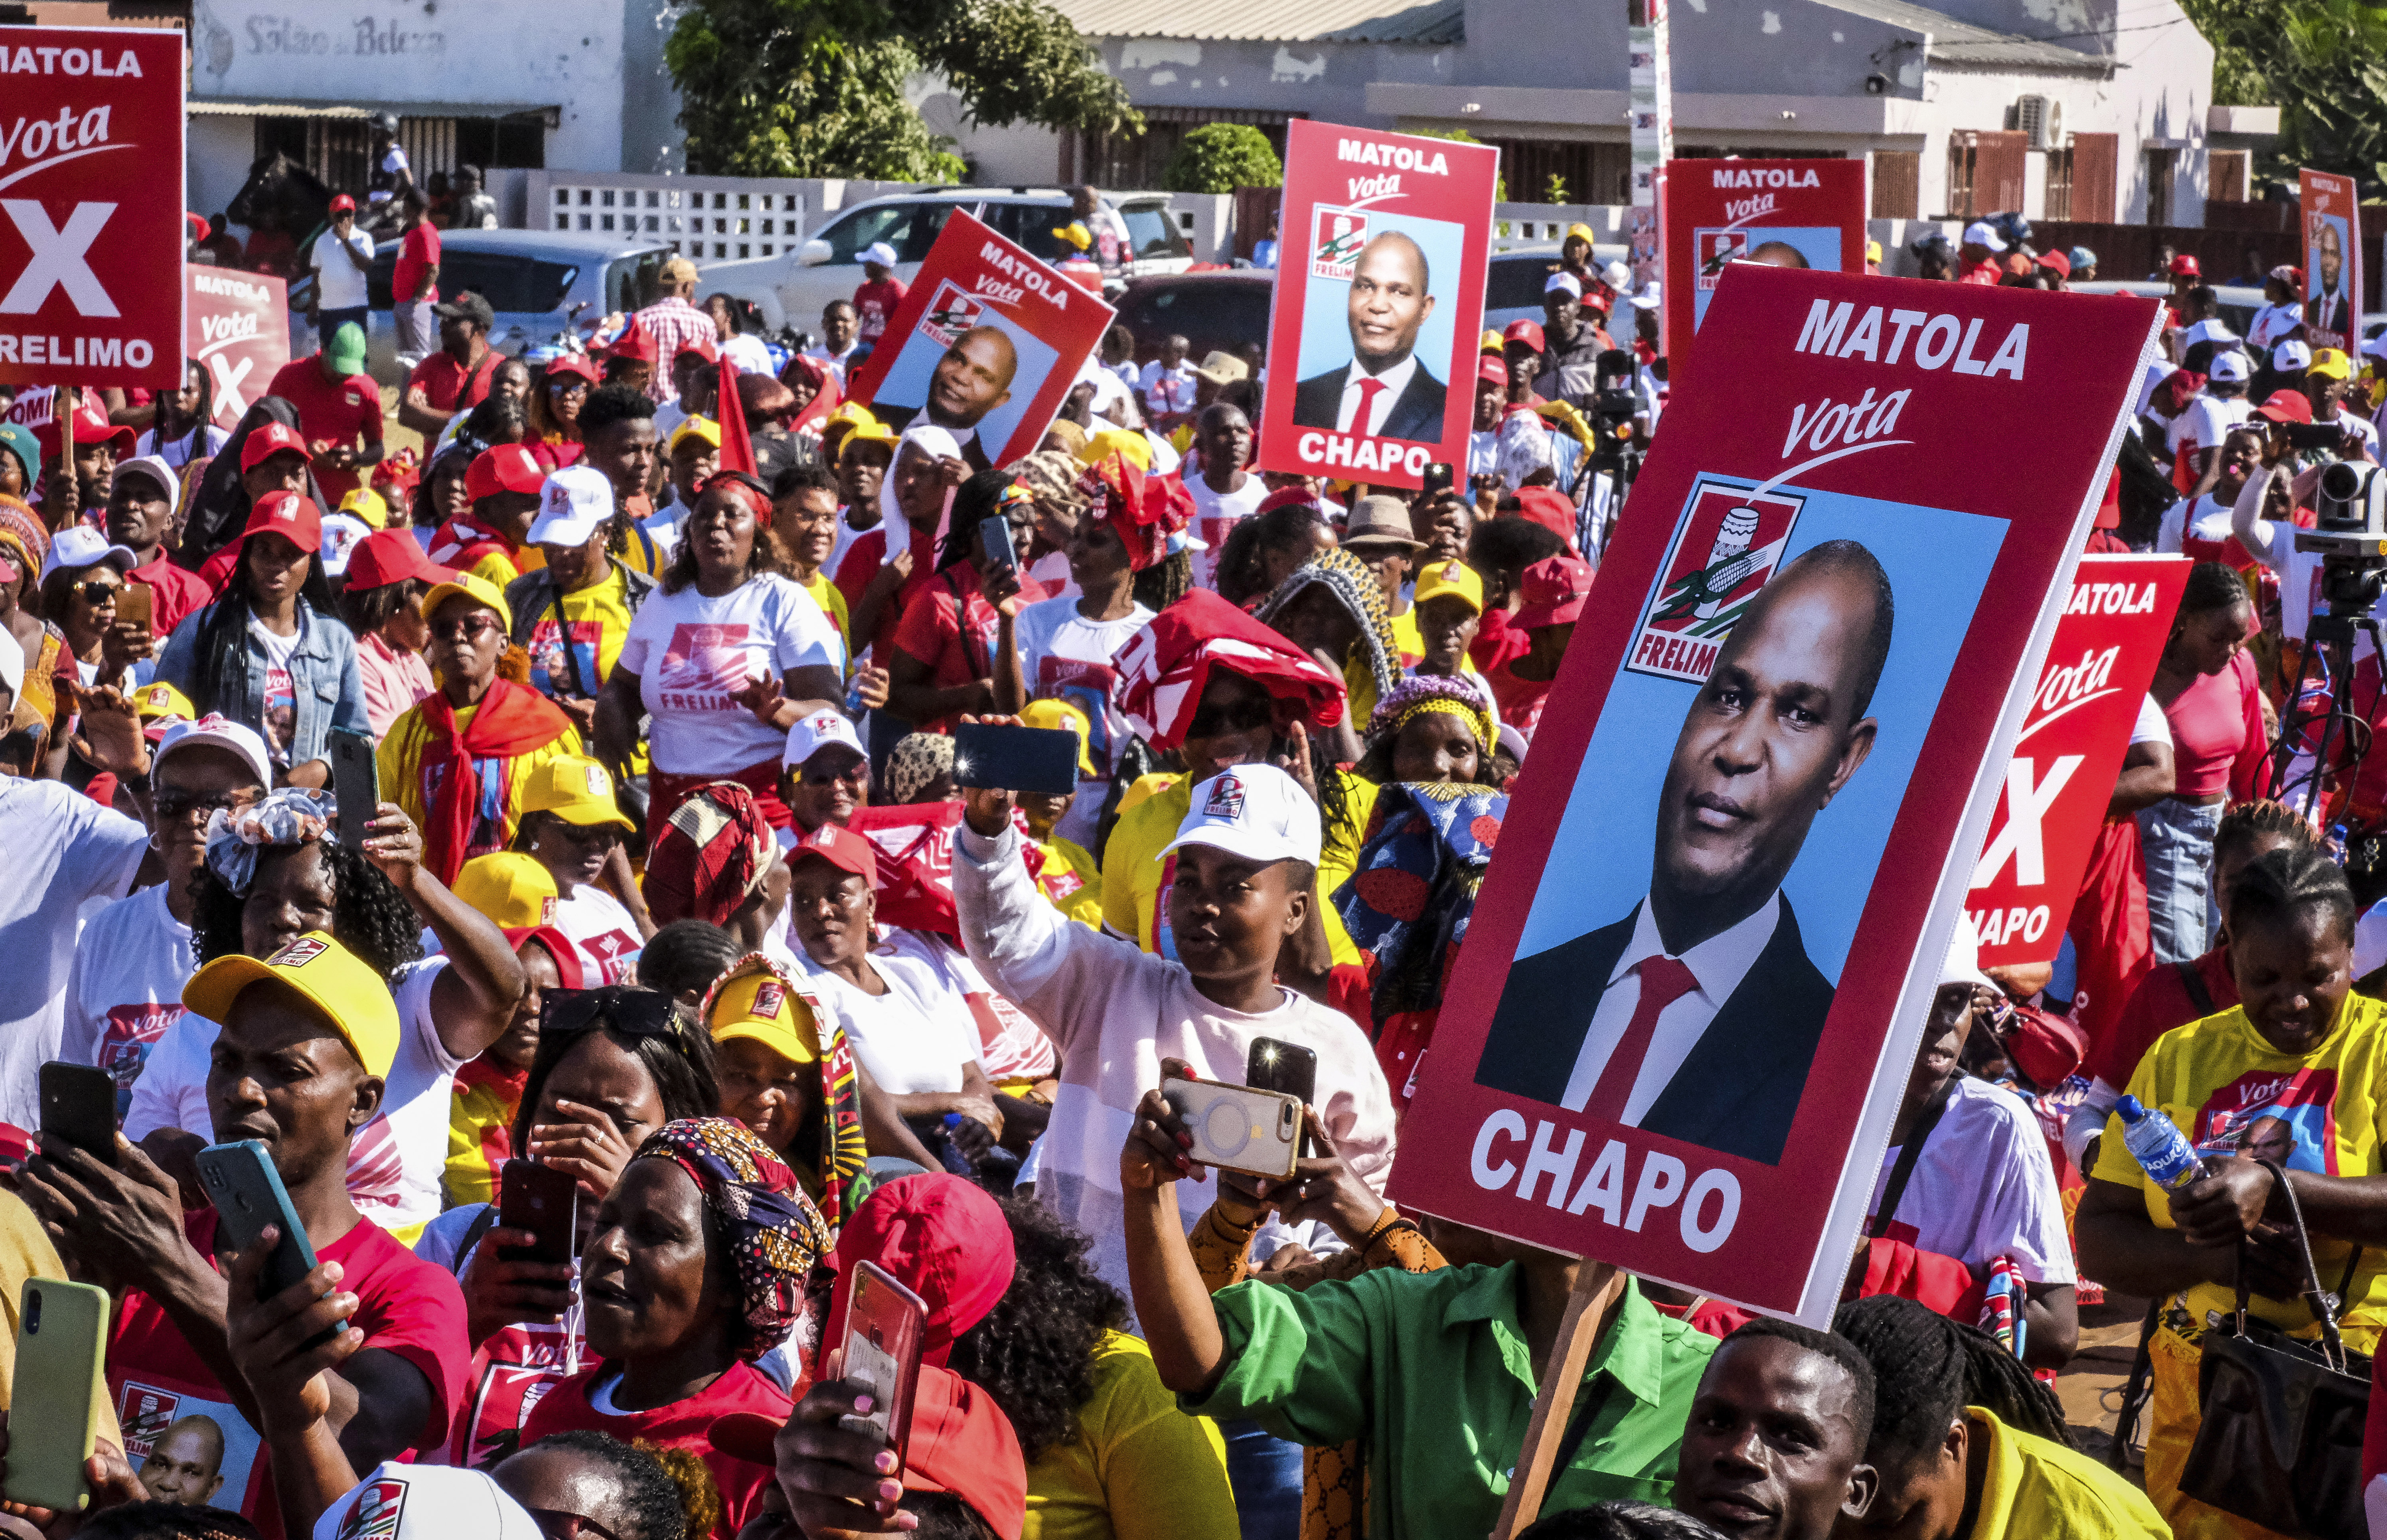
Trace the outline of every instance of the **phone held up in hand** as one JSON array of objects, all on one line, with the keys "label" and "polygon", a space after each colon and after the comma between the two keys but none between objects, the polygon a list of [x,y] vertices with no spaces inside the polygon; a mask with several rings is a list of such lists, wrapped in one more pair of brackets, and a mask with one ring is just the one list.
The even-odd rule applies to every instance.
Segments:
[{"label": "phone held up in hand", "polygon": [[38,1083],[41,1131],[57,1138],[112,1169],[116,1165],[117,1089],[111,1076],[95,1067],[52,1060],[39,1067]]},{"label": "phone held up in hand", "polygon": [[[1246,1086],[1257,1089],[1294,1094],[1305,1106],[1315,1102],[1316,1051],[1306,1046],[1269,1037],[1255,1038],[1247,1053]],[[1306,1129],[1301,1141],[1303,1155],[1313,1154]]]},{"label": "phone held up in hand", "polygon": [[830,1378],[865,1382],[870,1387],[872,1407],[867,1415],[849,1415],[840,1420],[843,1430],[882,1439],[902,1459],[906,1453],[928,1312],[926,1302],[875,1263],[865,1259],[857,1265],[850,1296],[844,1340]]},{"label": "phone held up in hand", "polygon": [[1194,1142],[1188,1156],[1198,1163],[1275,1180],[1294,1176],[1303,1131],[1301,1099],[1285,1092],[1231,1085],[1212,1080],[1167,1079],[1159,1089]]},{"label": "phone held up in hand", "polygon": [[5,1495],[10,1500],[63,1512],[81,1512],[90,1498],[84,1466],[95,1449],[95,1389],[103,1375],[105,1331],[109,1316],[109,1294],[95,1286],[32,1276],[22,1285],[10,1395]]},{"label": "phone held up in hand", "polygon": [[325,735],[332,769],[333,790],[337,810],[339,842],[360,852],[378,811],[378,782],[373,740],[368,736],[335,728]]},{"label": "phone held up in hand", "polygon": [[537,1238],[532,1245],[503,1248],[499,1253],[499,1260],[569,1265],[576,1252],[576,1210],[579,1194],[576,1178],[557,1168],[517,1157],[507,1160],[500,1170],[500,1223],[506,1228],[528,1231]]}]

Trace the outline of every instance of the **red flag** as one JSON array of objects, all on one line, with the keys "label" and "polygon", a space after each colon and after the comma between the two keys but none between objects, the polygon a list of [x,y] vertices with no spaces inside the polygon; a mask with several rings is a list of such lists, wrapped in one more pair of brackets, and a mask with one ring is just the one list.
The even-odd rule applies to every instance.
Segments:
[{"label": "red flag", "polygon": [[737,387],[739,371],[726,353],[719,360],[719,398],[716,408],[722,436],[717,461],[719,471],[737,471],[757,475],[758,467]]}]

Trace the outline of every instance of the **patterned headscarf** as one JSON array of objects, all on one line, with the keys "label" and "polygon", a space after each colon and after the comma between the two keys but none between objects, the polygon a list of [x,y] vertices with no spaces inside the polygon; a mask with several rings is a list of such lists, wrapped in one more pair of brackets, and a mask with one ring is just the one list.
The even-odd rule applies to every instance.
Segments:
[{"label": "patterned headscarf", "polygon": [[234,896],[246,899],[253,884],[259,847],[294,847],[322,840],[336,821],[336,803],[329,793],[299,788],[284,788],[245,807],[214,810],[207,826],[205,863]]},{"label": "patterned headscarf", "polygon": [[[1391,1083],[1401,1095],[1416,1063],[1394,1063],[1397,1044],[1413,1046],[1414,1034],[1386,1031],[1396,1016],[1436,1010],[1467,931],[1473,903],[1508,810],[1509,797],[1488,788],[1462,783],[1393,783],[1379,792],[1353,876],[1330,896],[1354,943],[1366,954],[1380,1054]],[[1431,1016],[1411,1026],[1431,1034]]]},{"label": "patterned headscarf", "polygon": [[1311,584],[1323,585],[1359,625],[1368,669],[1375,684],[1375,697],[1379,701],[1391,693],[1399,677],[1398,649],[1377,576],[1354,553],[1337,547],[1320,553],[1289,575],[1257,610],[1256,618],[1270,624]]},{"label": "patterned headscarf", "polygon": [[1083,514],[1088,505],[1088,499],[1079,486],[1083,469],[1075,455],[1067,451],[1044,449],[1029,455],[1012,467],[1017,484],[1027,490],[1042,507],[1076,515]]},{"label": "patterned headscarf", "polygon": [[1280,731],[1297,720],[1313,728],[1330,727],[1342,721],[1347,699],[1345,681],[1294,647],[1285,637],[1210,590],[1196,588],[1156,615],[1115,654],[1114,699],[1134,731],[1157,751],[1172,751],[1184,741],[1214,669],[1221,669],[1261,686],[1277,702]]},{"label": "patterned headscarf", "polygon": [[1497,430],[1497,468],[1506,489],[1515,491],[1528,476],[1541,470],[1556,470],[1556,450],[1548,426],[1530,407],[1513,406],[1508,409]]},{"label": "patterned headscarf", "polygon": [[631,1158],[672,1160],[698,1184],[708,1215],[733,1264],[745,1329],[736,1351],[751,1364],[787,1340],[804,1307],[803,1287],[815,1264],[833,1250],[834,1238],[793,1171],[745,1126],[721,1117],[675,1119],[648,1137]]},{"label": "patterned headscarf", "polygon": [[674,809],[648,856],[642,890],[657,926],[693,916],[721,926],[767,877],[776,843],[771,827],[749,787],[726,779],[702,785]]},{"label": "patterned headscarf", "polygon": [[944,734],[913,733],[899,740],[888,757],[884,778],[890,804],[908,804],[940,775],[954,769],[955,750],[954,738]]},{"label": "patterned headscarf", "polygon": [[[868,1154],[861,1120],[854,1054],[840,1019],[816,992],[788,968],[759,952],[739,958],[715,980],[704,996],[700,1016],[711,1029],[715,1004],[728,986],[738,979],[763,973],[779,981],[791,1000],[801,1001],[814,1021],[818,1056],[813,1067],[820,1075],[822,1140],[815,1167],[804,1184],[831,1233],[841,1230],[857,1203],[856,1185],[866,1168]],[[800,1180],[809,1175],[799,1166]]]},{"label": "patterned headscarf", "polygon": [[1194,511],[1191,497],[1180,480],[1149,474],[1122,453],[1112,452],[1086,468],[1079,480],[1079,491],[1093,509],[1096,516],[1112,526],[1128,553],[1132,571],[1143,572],[1170,555],[1170,537],[1185,531]]},{"label": "patterned headscarf", "polygon": [[17,499],[0,495],[0,544],[14,548],[24,569],[25,586],[29,590],[37,583],[46,563],[50,541],[47,531],[29,505]]},{"label": "patterned headscarf", "polygon": [[1483,753],[1489,755],[1497,745],[1497,726],[1481,691],[1459,677],[1418,675],[1405,679],[1379,701],[1366,730],[1367,747],[1371,750],[1394,738],[1413,719],[1433,713],[1445,713],[1459,717],[1469,726]]}]

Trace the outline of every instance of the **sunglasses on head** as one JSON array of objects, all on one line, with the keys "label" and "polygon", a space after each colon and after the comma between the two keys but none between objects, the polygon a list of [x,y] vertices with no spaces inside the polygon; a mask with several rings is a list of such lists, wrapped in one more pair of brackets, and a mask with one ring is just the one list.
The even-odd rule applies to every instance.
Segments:
[{"label": "sunglasses on head", "polygon": [[549,1034],[570,1036],[602,1028],[630,1035],[678,1041],[683,1030],[676,1000],[663,992],[621,985],[612,985],[591,990],[553,990],[541,991],[540,1029],[543,1038]]}]

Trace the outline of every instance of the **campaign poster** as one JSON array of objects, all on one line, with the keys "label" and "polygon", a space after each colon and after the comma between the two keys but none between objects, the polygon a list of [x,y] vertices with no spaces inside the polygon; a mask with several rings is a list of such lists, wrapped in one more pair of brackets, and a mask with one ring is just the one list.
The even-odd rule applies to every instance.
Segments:
[{"label": "campaign poster", "polygon": [[1498,154],[1492,148],[1295,119],[1288,125],[1281,236],[1257,464],[1264,470],[1416,489],[1429,465],[1466,460]]},{"label": "campaign poster", "polygon": [[[1818,1326],[1836,1304],[2027,698],[2048,651],[2157,322],[2153,302],[1737,264],[1691,347],[1737,366],[1698,370],[1674,397],[1573,636],[1475,911],[1403,1132],[1389,1195],[1411,1207]],[[2032,453],[1985,460],[1967,448],[1990,423],[2030,424]]]},{"label": "campaign poster", "polygon": [[11,100],[0,112],[0,383],[97,385],[165,389],[179,388],[183,372],[184,224],[184,34],[172,30],[0,26],[0,84]]},{"label": "campaign poster", "polygon": [[870,358],[855,375],[852,395],[894,426],[928,423],[954,433],[973,470],[988,470],[1023,458],[1037,449],[1084,363],[1115,317],[1112,307],[974,218],[957,209],[947,220]]},{"label": "campaign poster", "polygon": [[208,1507],[252,1514],[269,1482],[259,1436],[233,1404],[214,1398],[220,1392],[199,1389],[173,1376],[152,1373],[137,1380],[131,1370],[111,1381],[126,1455],[150,1500],[185,1507]]},{"label": "campaign poster", "polygon": [[1663,186],[1666,263],[1662,321],[1669,358],[1686,359],[1689,346],[1732,262],[1752,262],[1802,270],[1863,273],[1866,238],[1865,164],[1861,158],[1786,160],[1697,159],[1670,162]]},{"label": "campaign poster", "polygon": [[2357,191],[2355,178],[2307,170],[2300,170],[2300,204],[2305,278],[2304,318],[2309,346],[2352,351],[2347,342],[2362,311],[2363,288]]},{"label": "campaign poster", "polygon": [[2092,555],[2082,557],[2006,769],[1985,847],[1974,868],[1965,904],[1985,967],[2051,962],[2059,950],[2138,717],[2166,639],[2192,560],[2179,555]]},{"label": "campaign poster", "polygon": [[194,265],[185,267],[186,324],[184,353],[208,369],[212,424],[230,432],[290,358],[285,283],[280,278],[214,266]]}]

